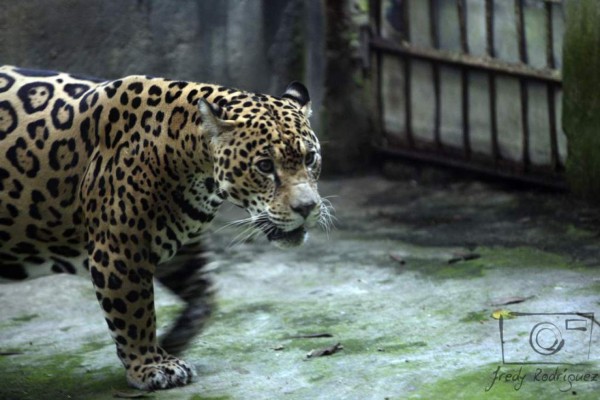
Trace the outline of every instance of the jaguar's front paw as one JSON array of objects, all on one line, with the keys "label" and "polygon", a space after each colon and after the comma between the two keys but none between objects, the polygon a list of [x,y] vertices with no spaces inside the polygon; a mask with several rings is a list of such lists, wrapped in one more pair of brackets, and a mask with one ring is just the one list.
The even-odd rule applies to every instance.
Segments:
[{"label": "jaguar's front paw", "polygon": [[190,383],[195,375],[194,368],[189,364],[175,357],[165,354],[163,355],[157,354],[141,357],[140,363],[133,363],[128,367],[127,377],[128,383],[132,386],[144,390],[152,390],[167,389],[186,385]]}]

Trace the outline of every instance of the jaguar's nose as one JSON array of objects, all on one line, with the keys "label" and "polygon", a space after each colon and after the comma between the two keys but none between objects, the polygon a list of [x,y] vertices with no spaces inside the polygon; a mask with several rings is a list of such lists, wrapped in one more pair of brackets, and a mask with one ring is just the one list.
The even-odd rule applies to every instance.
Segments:
[{"label": "jaguar's nose", "polygon": [[300,215],[304,218],[306,219],[310,214],[314,208],[315,208],[317,203],[313,201],[305,203],[303,203],[296,205],[292,205],[291,208],[292,210]]}]

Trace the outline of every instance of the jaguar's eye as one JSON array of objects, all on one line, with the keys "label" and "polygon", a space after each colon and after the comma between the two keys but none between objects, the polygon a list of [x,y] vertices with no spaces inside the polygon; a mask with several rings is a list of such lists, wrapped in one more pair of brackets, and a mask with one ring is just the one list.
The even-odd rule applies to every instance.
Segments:
[{"label": "jaguar's eye", "polygon": [[309,152],[305,157],[305,165],[310,167],[311,166],[315,163],[316,159],[316,152]]},{"label": "jaguar's eye", "polygon": [[256,166],[261,172],[266,174],[273,173],[274,169],[274,165],[272,160],[266,159],[264,159],[257,162]]}]

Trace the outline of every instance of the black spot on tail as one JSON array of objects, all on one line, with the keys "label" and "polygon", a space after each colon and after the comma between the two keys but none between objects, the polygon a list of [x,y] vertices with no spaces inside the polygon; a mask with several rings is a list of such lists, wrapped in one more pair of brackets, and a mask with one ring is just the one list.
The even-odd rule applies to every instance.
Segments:
[{"label": "black spot on tail", "polygon": [[16,264],[10,264],[6,265],[0,265],[0,277],[13,280],[24,280],[28,278],[28,275],[26,271],[23,266]]},{"label": "black spot on tail", "polygon": [[16,129],[18,119],[15,111],[11,104],[7,101],[2,101],[0,104],[0,140],[4,139],[5,137]]},{"label": "black spot on tail", "polygon": [[65,92],[73,99],[77,99],[83,95],[86,91],[90,89],[90,86],[82,84],[66,84],[64,87]]},{"label": "black spot on tail", "polygon": [[22,103],[25,111],[29,114],[44,110],[53,96],[54,89],[52,85],[44,82],[35,82],[24,85],[16,92]]},{"label": "black spot on tail", "polygon": [[4,92],[11,88],[13,85],[15,81],[15,79],[6,74],[2,73],[0,73],[0,93]]}]

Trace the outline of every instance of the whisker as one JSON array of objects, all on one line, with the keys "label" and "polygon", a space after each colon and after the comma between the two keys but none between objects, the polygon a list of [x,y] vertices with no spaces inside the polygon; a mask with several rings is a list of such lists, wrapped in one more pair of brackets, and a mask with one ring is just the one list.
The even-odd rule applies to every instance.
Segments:
[{"label": "whisker", "polygon": [[248,239],[249,235],[253,234],[255,230],[256,229],[252,226],[248,226],[243,231],[239,233],[232,239],[227,247],[227,248],[231,248],[237,245],[242,244]]},{"label": "whisker", "polygon": [[332,214],[335,210],[331,202],[327,197],[338,197],[336,196],[328,196],[322,198],[319,218],[318,222],[321,227],[327,235],[328,239],[332,228],[335,228],[335,223],[333,222],[338,219]]},{"label": "whisker", "polygon": [[253,239],[263,231],[270,221],[267,212],[262,212],[260,213],[241,220],[233,221],[218,230],[221,230],[228,226],[233,226],[237,228],[241,228],[241,231],[236,234],[231,240],[227,248],[231,248],[249,241]]},{"label": "whisker", "polygon": [[267,220],[268,215],[264,212],[255,216],[251,216],[246,218],[241,219],[232,221],[227,223],[223,226],[217,229],[214,233],[217,233],[229,227],[234,226],[242,227],[243,225],[253,223],[257,223],[261,221]]},{"label": "whisker", "polygon": [[252,218],[244,218],[246,219],[237,220],[229,222],[214,231],[214,233],[217,233],[225,229],[233,226],[238,227],[240,227],[244,225],[252,222]]}]

